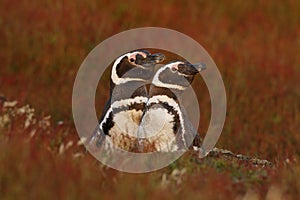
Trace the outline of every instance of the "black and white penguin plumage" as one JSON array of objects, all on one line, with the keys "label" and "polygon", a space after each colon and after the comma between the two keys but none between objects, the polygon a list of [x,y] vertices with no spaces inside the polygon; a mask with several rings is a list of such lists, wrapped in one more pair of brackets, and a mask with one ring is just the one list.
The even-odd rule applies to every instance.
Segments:
[{"label": "black and white penguin plumage", "polygon": [[189,120],[185,111],[180,102],[182,93],[190,86],[196,74],[205,69],[205,63],[193,65],[188,62],[178,61],[174,61],[162,67],[156,72],[152,81],[149,93],[149,99],[140,125],[139,140],[140,149],[144,152],[152,152],[157,151],[166,152],[189,148],[197,132]]},{"label": "black and white penguin plumage", "polygon": [[148,51],[144,50],[136,50],[125,54],[116,59],[112,67],[111,73],[110,86],[110,96],[109,105],[116,101],[124,99],[128,99],[137,96],[147,96],[147,91],[145,85],[153,78],[154,68],[156,64],[162,62],[164,59],[164,55],[160,53],[152,54]]},{"label": "black and white penguin plumage", "polygon": [[151,54],[149,51],[143,50],[137,50],[125,54],[116,59],[112,66],[110,86],[110,98],[107,102],[101,116],[99,124],[89,141],[89,145],[104,146],[107,148],[111,148],[114,146],[126,150],[131,150],[135,146],[125,138],[130,138],[135,135],[145,106],[148,99],[148,94],[146,86],[153,77],[153,71],[156,64],[162,62],[164,59],[164,55],[159,53],[155,54]]}]

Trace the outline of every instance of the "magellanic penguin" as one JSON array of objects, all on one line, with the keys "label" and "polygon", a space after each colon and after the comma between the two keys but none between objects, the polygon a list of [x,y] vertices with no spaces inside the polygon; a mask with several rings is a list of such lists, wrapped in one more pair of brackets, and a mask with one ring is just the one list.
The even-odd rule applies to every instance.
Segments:
[{"label": "magellanic penguin", "polygon": [[140,126],[139,137],[139,145],[143,152],[167,152],[186,149],[190,148],[193,142],[194,137],[198,135],[196,130],[188,119],[187,114],[180,102],[182,94],[190,85],[193,81],[195,75],[206,68],[204,63],[192,64],[186,61],[174,61],[162,67],[156,72],[152,81],[149,93],[149,99],[146,106]]},{"label": "magellanic penguin", "polygon": [[131,138],[135,135],[142,116],[143,110],[148,99],[148,94],[146,85],[153,77],[153,71],[156,64],[162,62],[164,59],[164,55],[160,53],[152,54],[148,51],[144,50],[137,50],[125,54],[116,59],[112,67],[110,85],[110,97],[106,104],[99,121],[99,124],[89,140],[89,145],[111,149],[115,147],[125,150],[130,150],[135,148],[131,141],[126,140],[126,138]]}]

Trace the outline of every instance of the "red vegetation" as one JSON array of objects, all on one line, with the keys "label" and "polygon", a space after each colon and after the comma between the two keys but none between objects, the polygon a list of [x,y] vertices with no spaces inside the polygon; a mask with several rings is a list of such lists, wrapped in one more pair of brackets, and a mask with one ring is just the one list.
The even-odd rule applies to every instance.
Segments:
[{"label": "red vegetation", "polygon": [[[299,99],[300,47],[300,2],[292,0],[276,3],[272,1],[242,1],[234,0],[229,2],[209,1],[189,1],[185,2],[165,1],[133,1],[129,2],[117,1],[90,1],[85,3],[81,1],[14,1],[2,0],[0,6],[0,92],[10,99],[18,99],[20,107],[28,103],[37,110],[37,122],[27,129],[23,127],[25,118],[21,115],[13,119],[13,123],[0,128],[0,180],[0,199],[11,199],[26,197],[30,199],[78,198],[157,198],[168,199],[172,196],[207,199],[231,199],[257,195],[262,198],[273,195],[296,199],[300,194],[299,170],[300,140],[300,103]],[[233,151],[270,160],[275,164],[276,170],[261,169],[207,159],[201,163],[192,160],[194,156],[186,155],[173,165],[154,173],[139,175],[124,174],[100,165],[84,151],[83,147],[76,145],[78,138],[72,121],[71,98],[73,83],[78,69],[85,56],[99,43],[110,36],[124,30],[145,26],[157,26],[175,29],[192,37],[204,46],[216,63],[223,77],[227,93],[228,109],[225,126],[218,145]],[[204,92],[200,99],[201,118],[200,133],[205,133],[210,115],[208,93]],[[183,175],[172,175],[175,169],[187,169]],[[49,121],[50,125],[43,129],[37,124],[44,120]],[[205,89],[199,77],[193,87]],[[98,96],[100,109],[108,96]],[[64,120],[65,125],[55,125],[60,120]],[[42,118],[48,114],[52,116],[51,120]],[[103,85],[101,94],[108,94]],[[164,175],[168,182],[162,187]],[[73,155],[79,152],[81,156],[75,159]],[[1,115],[8,112],[1,107]],[[66,151],[69,141],[74,142]],[[30,137],[34,128],[37,132]]]}]

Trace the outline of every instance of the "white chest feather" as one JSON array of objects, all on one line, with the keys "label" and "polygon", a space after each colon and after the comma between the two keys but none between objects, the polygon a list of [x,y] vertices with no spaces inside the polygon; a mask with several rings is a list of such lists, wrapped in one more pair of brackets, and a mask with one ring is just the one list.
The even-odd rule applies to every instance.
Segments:
[{"label": "white chest feather", "polygon": [[176,139],[173,129],[174,125],[174,117],[172,114],[168,113],[167,109],[166,109],[161,106],[157,106],[157,105],[148,109],[145,113],[142,119],[138,133],[138,138],[142,138],[144,140],[142,141],[147,141],[148,143],[153,145],[154,149],[157,151],[172,151],[177,150]]},{"label": "white chest feather", "polygon": [[158,134],[162,131],[167,131],[172,132],[174,116],[168,113],[169,112],[165,109],[160,107],[156,108],[151,108],[147,111],[143,117],[140,125],[143,130],[143,132],[139,134],[141,138],[148,138],[154,136]]},{"label": "white chest feather", "polygon": [[[124,150],[131,151],[144,152],[163,151],[165,152],[178,150],[178,146],[176,142],[176,135],[173,130],[176,117],[160,104],[160,101],[165,102],[175,110],[179,115],[179,119],[183,121],[181,112],[175,101],[166,96],[162,95],[161,96],[151,97],[147,103],[148,107],[143,116],[143,110],[126,110],[114,113],[113,117],[114,125],[109,132],[110,137],[109,138],[115,146]],[[129,105],[134,102],[146,102],[145,97],[123,101],[115,102],[111,107],[117,107]],[[104,121],[110,116],[107,114]],[[108,111],[112,112],[112,108]],[[99,127],[102,127],[102,122]],[[182,129],[184,134],[183,126]]]},{"label": "white chest feather", "polygon": [[115,114],[114,119],[113,119],[115,123],[110,132],[114,132],[117,131],[120,133],[125,133],[131,136],[137,136],[138,128],[141,120],[142,114],[143,112],[140,110],[138,111],[134,109],[135,110],[130,110],[122,111],[118,113]]}]

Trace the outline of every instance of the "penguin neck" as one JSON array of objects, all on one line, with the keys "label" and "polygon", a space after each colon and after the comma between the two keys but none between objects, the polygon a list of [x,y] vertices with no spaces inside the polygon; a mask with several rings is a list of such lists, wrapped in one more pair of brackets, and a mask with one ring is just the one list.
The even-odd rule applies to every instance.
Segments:
[{"label": "penguin neck", "polygon": [[110,85],[110,94],[112,98],[112,99],[117,100],[125,99],[139,96],[146,97],[148,96],[148,94],[146,86],[146,82],[140,81],[129,81],[129,82],[118,85],[114,84],[111,80]]}]

